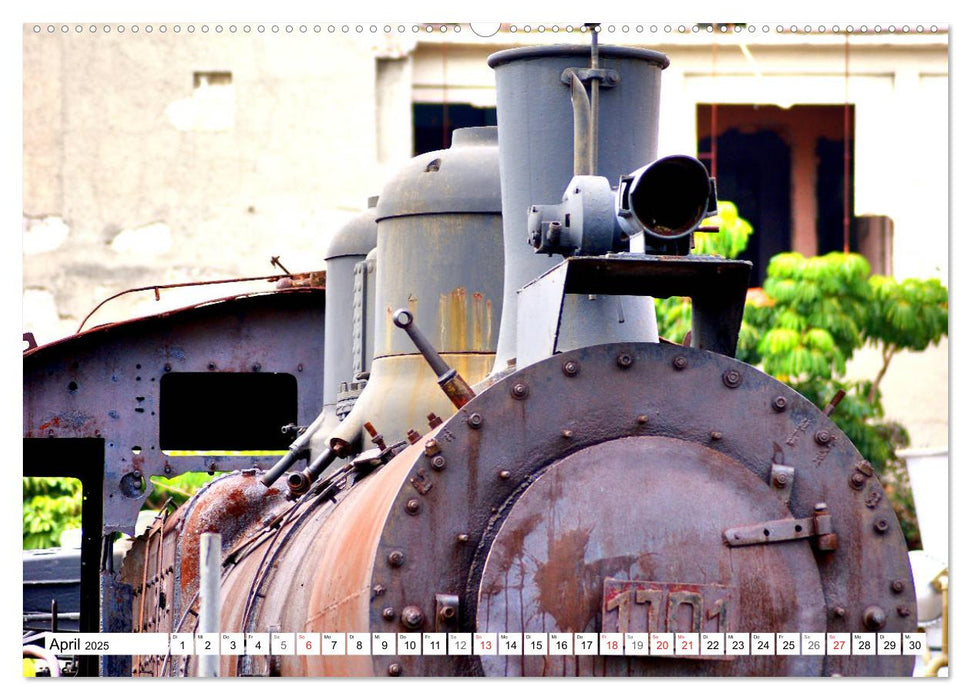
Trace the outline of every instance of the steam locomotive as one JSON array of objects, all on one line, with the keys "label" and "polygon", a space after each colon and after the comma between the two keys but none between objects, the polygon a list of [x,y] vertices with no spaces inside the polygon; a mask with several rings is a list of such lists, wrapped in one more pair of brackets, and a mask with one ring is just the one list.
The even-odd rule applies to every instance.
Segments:
[{"label": "steam locomotive", "polygon": [[[85,487],[81,631],[175,632],[198,631],[201,535],[221,534],[220,632],[906,632],[916,630],[914,586],[901,530],[872,468],[825,414],[792,389],[733,357],[749,278],[749,263],[690,254],[693,234],[716,209],[715,185],[702,163],[690,156],[657,157],[659,86],[668,58],[655,50],[597,45],[545,46],[502,50],[488,59],[496,74],[498,126],[456,130],[451,148],[414,157],[370,202],[367,211],[335,235],[328,250],[326,287],[294,285],[95,329],[25,353],[25,474],[78,475]],[[220,675],[366,676],[547,675],[557,676],[910,675],[913,657],[872,655],[569,656],[390,654],[220,656]],[[174,512],[164,509],[117,566],[110,552],[115,532],[131,533],[154,477],[189,471],[225,471]],[[194,675],[199,656],[104,657],[88,672],[106,675]],[[687,346],[659,339],[651,297],[690,296],[693,328]]]}]

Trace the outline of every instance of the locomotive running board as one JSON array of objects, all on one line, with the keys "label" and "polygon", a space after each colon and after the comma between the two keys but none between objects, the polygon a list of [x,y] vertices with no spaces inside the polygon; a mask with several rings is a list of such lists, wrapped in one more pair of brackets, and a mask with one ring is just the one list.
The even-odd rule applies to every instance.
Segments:
[{"label": "locomotive running board", "polygon": [[733,357],[743,314],[751,263],[743,260],[732,260],[711,256],[670,256],[625,253],[617,255],[568,258],[519,290],[517,324],[517,366],[524,367],[553,355],[557,350],[564,296],[568,294],[590,294],[665,297],[684,296],[692,299],[692,346]]}]

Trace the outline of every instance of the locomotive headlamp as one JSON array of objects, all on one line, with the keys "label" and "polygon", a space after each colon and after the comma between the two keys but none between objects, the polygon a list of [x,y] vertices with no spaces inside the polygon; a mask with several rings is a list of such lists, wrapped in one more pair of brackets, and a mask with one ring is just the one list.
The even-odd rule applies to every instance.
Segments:
[{"label": "locomotive headlamp", "polygon": [[630,237],[643,232],[646,252],[674,255],[690,253],[692,232],[698,228],[704,219],[717,213],[715,185],[704,165],[694,157],[679,155],[661,158],[621,178],[616,190],[611,189],[608,180],[602,176],[575,175],[565,190],[561,203],[553,205],[535,205],[530,208],[527,225],[528,241],[539,253],[571,255],[600,255],[611,252],[627,252]]},{"label": "locomotive headlamp", "polygon": [[694,157],[679,155],[662,158],[622,178],[617,191],[617,213],[623,228],[632,234],[644,230],[646,248],[659,248],[658,252],[686,254],[690,247],[690,235],[706,217],[717,214],[715,184],[704,165]]}]

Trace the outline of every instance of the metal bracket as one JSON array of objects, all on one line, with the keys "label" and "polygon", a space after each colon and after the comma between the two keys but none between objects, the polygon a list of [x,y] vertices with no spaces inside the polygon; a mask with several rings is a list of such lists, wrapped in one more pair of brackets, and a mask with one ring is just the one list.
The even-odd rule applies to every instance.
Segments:
[{"label": "metal bracket", "polygon": [[595,79],[600,81],[601,88],[610,88],[619,84],[621,79],[619,72],[613,69],[593,68],[585,67],[587,68],[568,68],[563,71],[560,78],[561,82],[569,86],[572,85],[572,75],[575,74],[582,83],[586,84]]},{"label": "metal bracket", "polygon": [[450,631],[455,629],[459,616],[459,599],[458,595],[452,594],[440,594],[435,595],[436,603],[436,610],[434,628],[436,632]]},{"label": "metal bracket", "polygon": [[794,479],[794,468],[788,466],[772,463],[770,472],[769,483],[777,493],[784,505],[788,506],[790,500]]},{"label": "metal bracket", "polygon": [[813,536],[813,518],[774,520],[752,525],[726,529],[723,534],[728,546],[742,546],[790,541],[800,539],[808,538]]},{"label": "metal bracket", "polygon": [[519,289],[517,330],[518,366],[524,367],[556,353],[564,294],[595,294],[663,297],[688,296],[692,299],[692,346],[734,357],[744,306],[751,264],[747,261],[728,260],[711,256],[663,256],[626,253],[616,255],[569,258]]},{"label": "metal bracket", "polygon": [[832,528],[831,516],[825,503],[815,505],[813,517],[798,519],[787,519],[768,521],[758,524],[726,529],[723,534],[726,544],[733,547],[791,541],[808,538],[816,538],[816,548],[821,551],[834,551],[837,546],[837,537]]}]

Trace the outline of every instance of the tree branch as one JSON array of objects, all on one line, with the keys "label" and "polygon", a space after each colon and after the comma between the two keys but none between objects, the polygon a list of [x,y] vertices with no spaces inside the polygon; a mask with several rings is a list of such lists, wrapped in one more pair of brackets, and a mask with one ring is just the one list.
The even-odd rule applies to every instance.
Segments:
[{"label": "tree branch", "polygon": [[892,357],[899,351],[894,344],[888,344],[883,349],[882,354],[883,364],[872,384],[866,400],[871,404],[875,403],[878,387],[888,369]]}]

